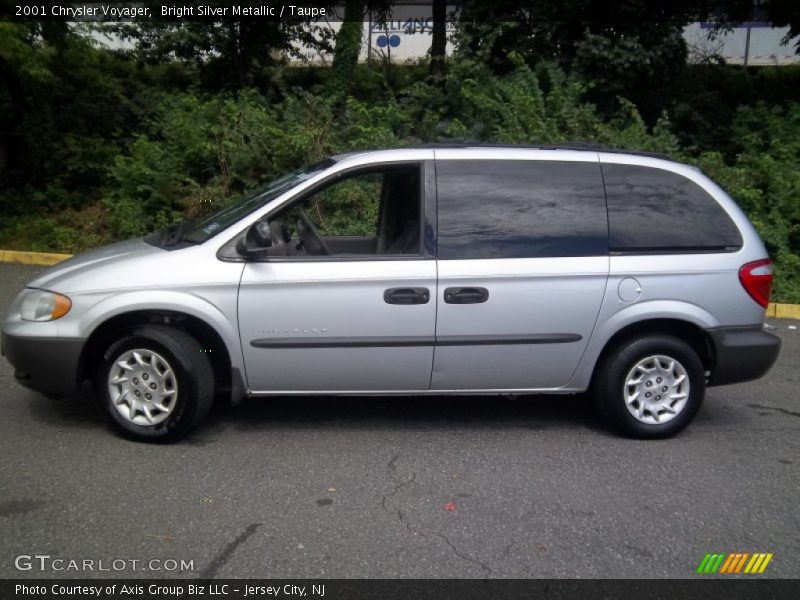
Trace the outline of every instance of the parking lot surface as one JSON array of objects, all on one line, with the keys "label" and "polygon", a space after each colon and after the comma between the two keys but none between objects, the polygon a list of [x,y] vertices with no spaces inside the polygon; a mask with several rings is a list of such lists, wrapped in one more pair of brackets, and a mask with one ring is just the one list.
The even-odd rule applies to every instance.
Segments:
[{"label": "parking lot surface", "polygon": [[[634,441],[615,437],[600,424],[583,397],[288,398],[252,400],[237,409],[218,407],[186,441],[162,447],[123,440],[107,429],[87,390],[72,400],[52,401],[15,384],[11,367],[0,359],[0,577],[279,577],[284,578],[697,577],[695,570],[707,552],[774,552],[764,577],[800,577],[800,332],[797,321],[771,320],[784,344],[780,361],[766,378],[752,383],[710,389],[696,421],[679,437],[662,441]],[[0,266],[0,309],[4,312],[17,290],[42,269],[4,264]],[[34,562],[30,570],[18,571],[19,555],[44,555],[63,560],[61,572]],[[69,569],[70,561],[94,560],[93,570]],[[127,561],[123,570],[98,571],[120,559]]]}]

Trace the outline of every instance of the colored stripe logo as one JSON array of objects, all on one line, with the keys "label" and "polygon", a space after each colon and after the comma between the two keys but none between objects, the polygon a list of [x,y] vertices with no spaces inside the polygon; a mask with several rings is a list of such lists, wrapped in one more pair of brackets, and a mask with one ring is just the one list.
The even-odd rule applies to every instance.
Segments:
[{"label": "colored stripe logo", "polygon": [[707,553],[695,571],[699,574],[712,574],[716,573],[723,574],[760,574],[764,573],[774,554],[772,553],[752,553],[741,552],[737,553]]}]

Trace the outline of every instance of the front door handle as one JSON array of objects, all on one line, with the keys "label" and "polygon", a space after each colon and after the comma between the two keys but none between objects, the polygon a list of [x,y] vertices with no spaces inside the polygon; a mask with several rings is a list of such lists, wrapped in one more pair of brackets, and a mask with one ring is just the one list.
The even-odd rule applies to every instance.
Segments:
[{"label": "front door handle", "polygon": [[430,301],[430,294],[428,288],[417,288],[402,287],[398,288],[391,288],[384,291],[384,301],[389,304],[403,305],[426,304]]},{"label": "front door handle", "polygon": [[489,297],[489,293],[486,288],[478,287],[451,287],[444,290],[444,302],[450,304],[474,304],[483,303],[487,301]]}]

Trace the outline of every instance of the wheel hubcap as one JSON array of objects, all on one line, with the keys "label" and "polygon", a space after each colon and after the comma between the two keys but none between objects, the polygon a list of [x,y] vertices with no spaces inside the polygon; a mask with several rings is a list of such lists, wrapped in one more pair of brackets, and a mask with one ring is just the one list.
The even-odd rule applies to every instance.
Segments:
[{"label": "wheel hubcap", "polygon": [[675,418],[684,408],[690,394],[690,385],[687,371],[679,361],[666,355],[653,355],[641,360],[631,369],[626,378],[624,386],[624,397],[628,411],[639,421],[649,424],[662,424]]},{"label": "wheel hubcap", "polygon": [[172,367],[161,355],[146,349],[134,349],[125,352],[116,359],[109,373],[108,380],[108,389],[113,406],[126,420],[137,425],[152,426],[162,423],[171,413],[175,407],[177,398],[177,382]]}]

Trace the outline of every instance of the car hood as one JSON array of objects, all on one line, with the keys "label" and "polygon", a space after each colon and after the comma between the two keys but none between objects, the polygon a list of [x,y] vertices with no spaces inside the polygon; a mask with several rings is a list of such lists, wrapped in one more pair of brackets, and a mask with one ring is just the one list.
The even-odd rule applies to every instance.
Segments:
[{"label": "car hood", "polygon": [[128,267],[131,262],[168,254],[165,250],[144,242],[142,237],[101,247],[81,253],[48,269],[28,284],[28,287],[64,292],[112,287],[114,283],[106,278],[115,270]]}]

